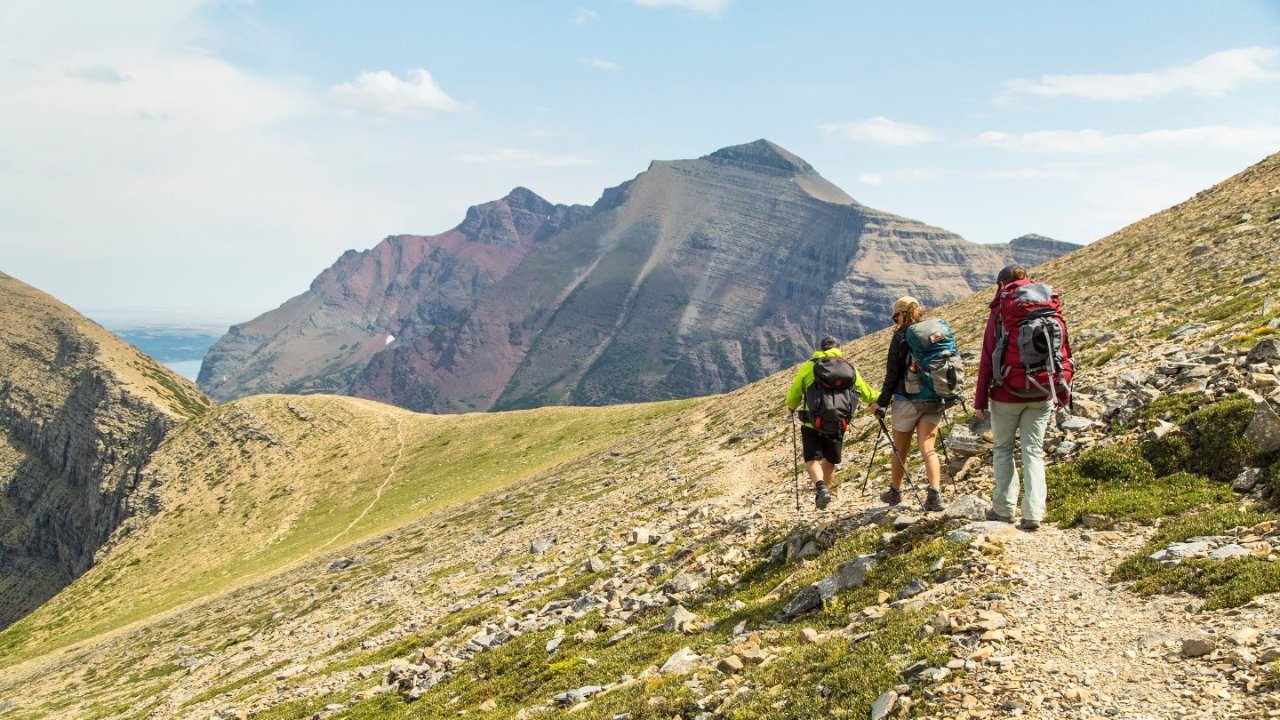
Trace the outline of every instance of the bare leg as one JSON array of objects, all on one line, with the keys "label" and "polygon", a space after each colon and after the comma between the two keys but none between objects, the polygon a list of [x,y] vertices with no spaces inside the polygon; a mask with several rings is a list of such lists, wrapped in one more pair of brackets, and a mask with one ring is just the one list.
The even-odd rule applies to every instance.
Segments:
[{"label": "bare leg", "polygon": [[940,462],[935,448],[938,434],[938,426],[921,420],[917,427],[917,439],[926,470],[926,475],[929,486],[936,489],[940,489],[941,475]]},{"label": "bare leg", "polygon": [[897,458],[901,457],[905,461],[911,449],[912,435],[911,431],[903,432],[892,430],[893,442],[897,450],[897,455],[891,458],[891,486],[900,490],[904,481],[905,469],[899,463]]},{"label": "bare leg", "polygon": [[835,468],[834,464],[826,460],[811,460],[806,462],[806,470],[812,482],[816,484],[820,482],[830,487],[834,476]]}]

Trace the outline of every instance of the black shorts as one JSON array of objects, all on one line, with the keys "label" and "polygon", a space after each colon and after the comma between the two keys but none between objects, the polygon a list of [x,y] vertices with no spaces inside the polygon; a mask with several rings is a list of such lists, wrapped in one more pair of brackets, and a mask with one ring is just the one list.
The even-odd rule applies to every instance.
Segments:
[{"label": "black shorts", "polygon": [[838,465],[841,461],[843,438],[830,436],[819,432],[815,429],[807,426],[801,426],[801,432],[803,457],[805,461],[820,460],[825,460]]}]

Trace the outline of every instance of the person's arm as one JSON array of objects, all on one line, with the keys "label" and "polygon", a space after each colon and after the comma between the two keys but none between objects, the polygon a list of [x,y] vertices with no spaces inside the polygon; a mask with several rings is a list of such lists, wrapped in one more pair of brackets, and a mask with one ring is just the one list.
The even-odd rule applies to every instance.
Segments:
[{"label": "person's arm", "polygon": [[888,407],[891,403],[894,394],[902,379],[905,368],[905,358],[903,336],[900,330],[893,334],[886,356],[886,364],[885,377],[878,397],[875,404],[882,408]]},{"label": "person's arm", "polygon": [[872,403],[877,400],[877,396],[876,392],[863,378],[859,372],[855,368],[855,383],[854,388],[863,403]]},{"label": "person's arm", "polygon": [[975,385],[974,408],[979,417],[985,420],[986,413],[989,404],[988,391],[993,374],[992,357],[997,337],[997,308],[991,308],[984,333],[983,345],[980,355],[979,369]]},{"label": "person's arm", "polygon": [[791,412],[799,409],[803,401],[805,391],[812,381],[813,375],[813,365],[812,361],[806,361],[801,367],[793,381],[786,397],[786,406]]}]

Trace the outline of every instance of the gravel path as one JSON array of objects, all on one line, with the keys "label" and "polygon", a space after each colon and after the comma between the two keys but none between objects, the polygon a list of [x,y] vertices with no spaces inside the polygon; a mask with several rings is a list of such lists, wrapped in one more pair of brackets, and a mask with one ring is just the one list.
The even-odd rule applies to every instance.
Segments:
[{"label": "gravel path", "polygon": [[[1043,528],[1034,534],[1011,530],[1004,538],[1011,591],[993,606],[1010,622],[999,638],[979,645],[979,656],[990,654],[964,677],[943,688],[944,718],[1026,717],[1038,718],[1122,718],[1133,720],[1248,718],[1280,717],[1280,696],[1249,690],[1248,676],[1237,665],[1239,651],[1256,652],[1259,644],[1275,643],[1280,629],[1280,602],[1272,595],[1241,609],[1200,614],[1197,601],[1184,595],[1143,598],[1107,580],[1113,567],[1140,548],[1144,535]],[[1217,649],[1201,657],[1183,657],[1183,639],[1207,637]]]}]

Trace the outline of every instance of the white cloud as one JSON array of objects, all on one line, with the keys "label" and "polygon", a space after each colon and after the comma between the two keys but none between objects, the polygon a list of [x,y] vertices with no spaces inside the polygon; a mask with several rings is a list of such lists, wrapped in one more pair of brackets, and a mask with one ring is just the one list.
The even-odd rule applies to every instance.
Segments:
[{"label": "white cloud", "polygon": [[[460,209],[491,190],[497,170],[450,173],[446,182],[422,175],[448,151],[405,131],[339,122],[324,91],[303,78],[263,74],[235,64],[209,48],[221,45],[215,31],[200,21],[200,3],[183,0],[136,0],[125,13],[112,5],[65,0],[0,0],[0,213],[6,228],[0,235],[0,268],[78,307],[271,307],[297,292],[346,248],[368,246],[390,232],[438,232],[458,222]],[[502,177],[508,187],[525,180]],[[421,202],[427,186],[433,202]]]},{"label": "white cloud", "polygon": [[620,66],[614,62],[597,57],[592,57],[583,61],[584,63],[601,70],[608,71],[614,71],[618,70]]},{"label": "white cloud", "polygon": [[978,178],[997,180],[1061,180],[1078,179],[1083,176],[1080,168],[1075,166],[1068,166],[1057,163],[1051,163],[1042,166],[1024,167],[984,171],[977,174]]},{"label": "white cloud", "polygon": [[574,14],[569,21],[571,25],[578,27],[585,27],[599,18],[599,14],[594,11],[586,8],[577,8]]},{"label": "white cloud", "polygon": [[593,165],[596,161],[577,155],[568,154],[562,155],[546,154],[533,150],[505,147],[507,148],[491,148],[463,153],[457,156],[457,160],[468,163],[481,164],[512,165],[530,167],[568,167]]},{"label": "white cloud", "polygon": [[638,5],[645,7],[677,7],[709,15],[717,18],[729,7],[729,0],[632,0]]},{"label": "white cloud", "polygon": [[330,98],[336,103],[365,113],[401,116],[424,116],[436,112],[448,112],[460,110],[463,106],[444,92],[426,69],[416,68],[408,71],[406,80],[401,80],[388,71],[362,72],[355,81],[341,84],[330,89]]},{"label": "white cloud", "polygon": [[1070,131],[1037,131],[1022,133],[1008,133],[997,131],[983,132],[972,141],[975,145],[996,148],[1012,152],[1068,154],[1113,154],[1158,151],[1183,148],[1255,149],[1260,153],[1274,152],[1280,145],[1280,127],[1257,126],[1251,127],[1207,126],[1193,128],[1156,130],[1147,132],[1109,135],[1093,129]]},{"label": "white cloud", "polygon": [[948,173],[940,168],[905,168],[886,173],[863,173],[858,176],[858,181],[863,184],[872,186],[912,184],[936,181],[945,177]]},{"label": "white cloud", "polygon": [[45,131],[64,129],[71,135],[99,135],[136,132],[137,119],[162,119],[174,121],[182,131],[225,132],[274,124],[299,115],[308,100],[287,84],[273,82],[243,71],[215,57],[188,50],[161,57],[139,57],[123,63],[90,67],[88,79],[83,72],[52,72],[39,65],[0,75],[0,114],[15,126]]},{"label": "white cloud", "polygon": [[881,116],[865,120],[843,123],[831,123],[823,125],[821,129],[829,135],[840,136],[854,141],[893,146],[906,146],[923,144],[938,141],[942,137],[937,131],[921,126],[894,121]]},{"label": "white cloud", "polygon": [[1205,96],[1221,96],[1244,85],[1279,80],[1280,74],[1275,68],[1280,49],[1252,47],[1234,49],[1211,54],[1194,62],[1159,71],[1124,74],[1043,75],[1038,81],[1019,79],[1006,82],[1006,87],[1013,92],[1052,98],[1061,97],[1076,97],[1094,100],[1135,101],[1164,96],[1183,91]]},{"label": "white cloud", "polygon": [[73,68],[67,71],[67,75],[86,81],[107,84],[119,84],[132,79],[129,75],[114,67],[104,64],[92,64]]}]

